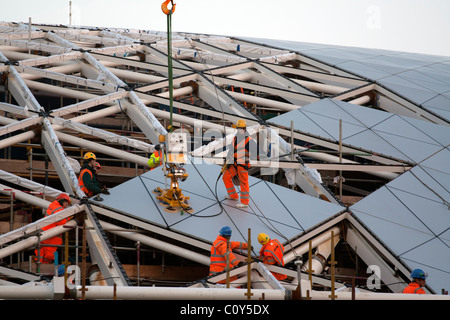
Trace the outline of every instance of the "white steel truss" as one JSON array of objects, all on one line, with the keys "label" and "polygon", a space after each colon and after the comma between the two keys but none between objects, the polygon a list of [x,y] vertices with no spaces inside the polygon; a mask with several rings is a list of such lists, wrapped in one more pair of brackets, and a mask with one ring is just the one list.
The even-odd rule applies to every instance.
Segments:
[{"label": "white steel truss", "polygon": [[[373,82],[296,52],[233,38],[184,33],[174,34],[171,55],[173,59],[173,115],[167,110],[170,104],[167,62],[167,41],[165,32],[103,28],[75,28],[59,26],[0,23],[0,75],[4,101],[0,101],[0,149],[4,151],[13,146],[23,145],[32,140],[38,140],[55,169],[64,191],[80,201],[85,196],[78,185],[75,169],[67,152],[72,148],[82,153],[87,150],[101,153],[109,160],[121,160],[146,170],[148,155],[152,153],[160,135],[166,134],[168,121],[173,118],[175,127],[194,131],[197,121],[201,121],[203,130],[213,129],[222,133],[224,137],[206,145],[194,145],[192,155],[201,157],[223,150],[226,135],[233,133],[232,124],[242,117],[257,135],[268,129],[278,141],[280,158],[273,161],[288,161],[283,168],[287,173],[294,171],[294,182],[304,193],[334,203],[340,203],[335,195],[311,173],[311,169],[364,172],[390,181],[414,164],[378,154],[370,154],[362,148],[344,145],[270,122],[271,118],[327,98],[414,117],[434,123],[448,125],[445,121]],[[119,235],[127,232],[96,220],[96,214],[105,214],[163,236],[183,242],[185,237],[134,219],[82,202],[60,213],[59,218],[83,213],[87,216],[88,242],[93,255],[109,285],[127,286],[128,279],[100,234],[103,228]],[[279,290],[280,297],[285,297],[285,288],[295,288],[298,283],[296,271],[286,270],[292,282],[281,286],[262,265],[254,263],[251,267],[256,279],[264,278],[271,285],[260,289]],[[47,196],[54,197],[58,190],[1,170],[0,179],[14,183],[31,190],[42,190]],[[196,253],[161,242],[161,248],[192,257],[204,264],[209,245],[192,239]],[[43,226],[55,221],[53,217],[0,237],[0,246],[29,234],[34,234]],[[132,133],[120,134],[106,128],[109,122],[125,122],[134,129]],[[16,190],[22,199],[45,208],[48,202],[31,198]],[[358,233],[352,232],[352,246],[362,246],[365,242]],[[320,152],[309,152],[303,145],[320,146]],[[304,235],[294,244],[299,246],[307,241],[310,235]],[[329,280],[316,278],[315,282],[328,287]],[[61,102],[59,107],[46,103],[46,98]],[[301,157],[313,159],[312,165],[305,164]],[[342,221],[336,221],[325,223],[327,228]],[[222,164],[222,157],[215,157],[217,163]],[[33,239],[17,248],[25,248]],[[383,265],[385,271],[392,271],[388,265]],[[397,279],[390,274],[386,281]],[[295,251],[292,247],[288,253],[292,256]],[[3,185],[2,194],[9,187]],[[0,251],[6,256],[10,251]],[[373,260],[382,261],[378,255]],[[263,164],[260,173],[264,175]]]}]

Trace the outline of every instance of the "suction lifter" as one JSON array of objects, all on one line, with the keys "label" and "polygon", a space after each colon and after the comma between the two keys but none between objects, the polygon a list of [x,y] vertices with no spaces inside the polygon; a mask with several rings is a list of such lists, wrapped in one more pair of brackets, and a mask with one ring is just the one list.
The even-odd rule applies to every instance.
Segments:
[{"label": "suction lifter", "polygon": [[185,211],[192,214],[193,210],[189,203],[189,197],[183,195],[182,190],[179,186],[179,179],[183,182],[188,178],[188,174],[183,166],[187,159],[186,154],[187,147],[186,136],[184,133],[174,132],[170,132],[168,135],[168,139],[167,150],[164,142],[166,137],[160,135],[160,140],[164,154],[167,156],[162,158],[168,161],[163,160],[163,168],[166,179],[170,179],[170,188],[167,188],[167,183],[165,189],[157,188],[153,190],[153,193],[157,195],[156,199],[159,200],[160,205],[164,207],[164,211],[174,213],[181,211],[181,215]]}]

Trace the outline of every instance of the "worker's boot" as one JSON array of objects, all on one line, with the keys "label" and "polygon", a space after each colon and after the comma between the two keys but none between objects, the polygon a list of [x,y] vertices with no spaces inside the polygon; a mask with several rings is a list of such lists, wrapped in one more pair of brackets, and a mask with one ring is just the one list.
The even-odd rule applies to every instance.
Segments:
[{"label": "worker's boot", "polygon": [[227,194],[225,197],[225,199],[236,201],[240,199],[238,198],[233,198]]},{"label": "worker's boot", "polygon": [[247,208],[248,206],[249,205],[242,203],[240,203],[236,205],[236,208]]}]

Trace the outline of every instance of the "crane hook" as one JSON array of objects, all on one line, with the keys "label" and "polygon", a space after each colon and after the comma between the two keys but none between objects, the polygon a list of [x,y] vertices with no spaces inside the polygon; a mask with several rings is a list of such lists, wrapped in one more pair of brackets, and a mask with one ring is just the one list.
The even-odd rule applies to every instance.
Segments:
[{"label": "crane hook", "polygon": [[[173,0],[166,0],[166,1],[162,3],[161,8],[164,14],[168,15],[174,13],[176,5],[176,4],[173,3]],[[167,6],[168,6],[169,2],[172,4],[172,8],[170,11]]]}]

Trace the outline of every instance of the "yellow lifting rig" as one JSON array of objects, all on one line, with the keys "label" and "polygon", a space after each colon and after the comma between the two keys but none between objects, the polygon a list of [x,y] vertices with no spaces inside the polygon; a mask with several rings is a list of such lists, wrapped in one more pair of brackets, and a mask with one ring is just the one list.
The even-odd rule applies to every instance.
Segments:
[{"label": "yellow lifting rig", "polygon": [[[183,166],[186,161],[186,157],[185,152],[187,148],[187,142],[186,144],[185,134],[181,133],[168,133],[168,139],[167,162],[163,156],[163,168],[166,179],[170,178],[170,188],[162,189],[158,187],[152,191],[157,195],[156,199],[159,200],[161,205],[165,207],[164,210],[167,212],[178,212],[179,209],[182,215],[184,211],[190,213],[194,211],[189,202],[189,197],[183,195],[182,190],[179,186],[179,180],[184,181],[187,179],[188,175]],[[162,147],[162,152],[166,155],[166,148],[164,143],[165,137],[160,135],[160,140]]]}]

